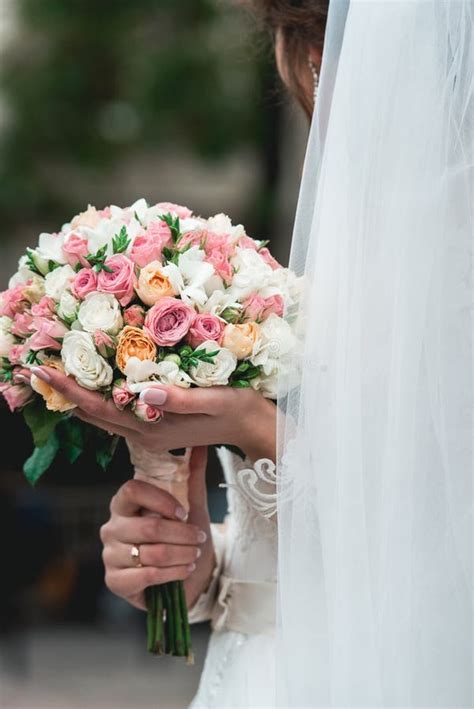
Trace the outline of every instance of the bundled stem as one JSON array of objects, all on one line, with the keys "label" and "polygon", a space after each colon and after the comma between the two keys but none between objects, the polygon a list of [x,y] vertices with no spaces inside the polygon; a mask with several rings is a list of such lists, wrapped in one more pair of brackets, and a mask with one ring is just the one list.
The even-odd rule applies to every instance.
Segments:
[{"label": "bundled stem", "polygon": [[193,664],[193,658],[190,629],[184,587],[182,580],[151,587],[146,590],[146,598],[148,611],[147,616],[147,648],[150,653],[157,655],[169,655],[187,658],[188,664]]}]

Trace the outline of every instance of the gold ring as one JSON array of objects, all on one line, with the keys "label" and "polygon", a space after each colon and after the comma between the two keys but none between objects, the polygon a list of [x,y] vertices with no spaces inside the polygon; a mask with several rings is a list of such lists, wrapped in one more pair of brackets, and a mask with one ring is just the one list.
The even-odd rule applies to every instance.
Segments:
[{"label": "gold ring", "polygon": [[130,554],[136,568],[142,568],[143,564],[141,563],[140,554],[140,547],[137,545],[133,545],[131,548]]}]

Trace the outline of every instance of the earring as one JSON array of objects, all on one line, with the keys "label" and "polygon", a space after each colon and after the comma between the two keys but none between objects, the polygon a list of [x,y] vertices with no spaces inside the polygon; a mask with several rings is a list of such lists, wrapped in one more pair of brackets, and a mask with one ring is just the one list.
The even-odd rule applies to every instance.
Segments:
[{"label": "earring", "polygon": [[315,65],[311,59],[308,60],[308,65],[310,69],[313,76],[314,86],[314,95],[313,93],[314,104],[316,104],[317,97],[319,84],[319,75],[318,73]]}]

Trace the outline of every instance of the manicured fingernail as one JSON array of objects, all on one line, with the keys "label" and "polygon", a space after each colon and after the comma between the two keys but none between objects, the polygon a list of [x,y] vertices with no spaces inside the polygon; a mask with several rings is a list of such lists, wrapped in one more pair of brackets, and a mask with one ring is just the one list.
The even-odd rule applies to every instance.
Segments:
[{"label": "manicured fingernail", "polygon": [[196,553],[196,559],[198,559],[202,554],[202,550],[199,548],[197,548]]},{"label": "manicured fingernail", "polygon": [[179,506],[175,509],[175,514],[177,518],[183,521],[186,520],[188,515],[186,511],[183,507]]},{"label": "manicured fingernail", "polygon": [[197,536],[199,544],[200,543],[204,543],[207,539],[207,535],[204,531],[200,530]]},{"label": "manicured fingernail", "polygon": [[14,377],[15,382],[26,383],[30,384],[30,380],[25,376],[21,374],[16,374]]},{"label": "manicured fingernail", "polygon": [[167,398],[167,393],[164,389],[151,388],[143,391],[140,395],[140,400],[147,404],[152,405],[158,406],[164,404]]},{"label": "manicured fingernail", "polygon": [[37,376],[40,379],[46,382],[50,382],[51,381],[51,377],[50,376],[44,369],[39,367],[35,366],[31,367],[31,372]]},{"label": "manicured fingernail", "polygon": [[194,571],[196,568],[196,564],[194,563],[190,563],[192,564],[188,565],[187,570],[190,572]]}]

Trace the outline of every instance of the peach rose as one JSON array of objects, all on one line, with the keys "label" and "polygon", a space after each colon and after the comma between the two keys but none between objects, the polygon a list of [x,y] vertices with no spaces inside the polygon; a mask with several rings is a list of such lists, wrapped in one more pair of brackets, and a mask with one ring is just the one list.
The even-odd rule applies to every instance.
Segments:
[{"label": "peach rose", "polygon": [[116,354],[116,363],[121,372],[125,374],[125,368],[129,359],[135,357],[142,361],[148,360],[155,361],[157,354],[157,348],[153,341],[139,328],[131,326],[126,326],[119,335]]},{"label": "peach rose", "polygon": [[[49,384],[32,374],[30,382],[32,389],[41,395],[45,401],[47,409],[58,412],[66,412],[76,408],[76,405],[70,402],[60,393],[51,387]],[[62,362],[59,358],[47,358],[42,363],[43,366],[50,367],[64,373],[64,366]]]},{"label": "peach rose", "polygon": [[156,260],[150,263],[141,269],[136,290],[139,297],[145,304],[150,306],[154,305],[157,301],[166,296],[175,296],[176,292],[167,276],[162,271],[162,264]]},{"label": "peach rose", "polygon": [[254,346],[259,338],[260,333],[260,329],[257,323],[252,322],[234,325],[229,323],[224,329],[221,346],[233,352],[238,359],[244,359],[252,353]]}]

